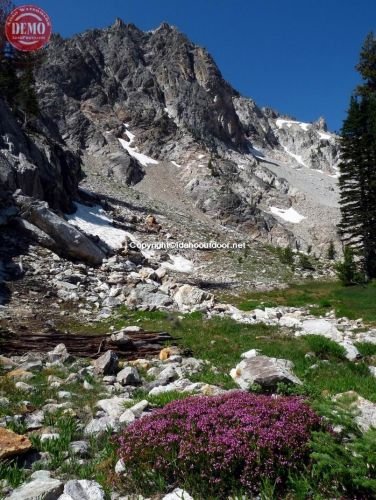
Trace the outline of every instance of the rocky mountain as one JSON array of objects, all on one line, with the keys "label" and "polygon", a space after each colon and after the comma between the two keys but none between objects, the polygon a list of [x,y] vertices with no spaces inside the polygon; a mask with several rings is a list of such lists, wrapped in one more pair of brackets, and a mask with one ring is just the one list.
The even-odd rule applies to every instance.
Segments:
[{"label": "rocky mountain", "polygon": [[336,195],[336,165],[338,161],[338,147],[336,135],[328,133],[323,119],[311,124],[301,123],[269,109],[260,109],[253,100],[241,96],[223,78],[211,56],[170,25],[163,24],[153,32],[143,32],[133,25],[117,20],[111,27],[101,30],[91,30],[66,40],[56,35],[47,51],[45,62],[36,74],[38,93],[44,122],[56,141],[64,142],[73,152],[81,157],[88,176],[94,168],[101,176],[109,176],[140,191],[149,193],[152,185],[153,198],[172,205],[171,192],[179,190],[179,203],[185,200],[188,212],[198,210],[206,215],[250,236],[279,245],[294,244],[304,249],[312,244],[319,253],[324,251],[330,239],[335,239],[335,225],[338,215]]},{"label": "rocky mountain", "polygon": [[[317,255],[324,254],[331,239],[335,239],[335,224],[338,217],[336,178],[339,151],[337,137],[328,132],[323,118],[311,124],[303,123],[268,108],[261,108],[251,99],[242,96],[225,81],[211,56],[172,26],[165,24],[148,33],[118,20],[107,29],[87,31],[70,39],[54,36],[35,75],[40,115],[25,124],[21,116],[0,99],[0,248],[3,261],[0,279],[18,276],[20,269],[13,269],[12,258],[25,252],[28,245],[36,243],[61,256],[95,265],[119,251],[127,238],[136,241],[168,240],[246,242],[252,249],[253,266],[241,265],[243,257],[237,257],[238,264],[225,252],[212,254],[187,250],[182,254],[153,254],[154,266],[167,257],[172,270],[188,270],[196,280],[269,284],[283,281],[287,275],[270,252],[265,262],[265,249],[259,242],[294,246],[305,251],[311,245]],[[118,228],[110,236],[100,227],[112,222]],[[150,252],[135,256],[138,265],[151,256]],[[79,202],[95,204],[92,211]]]}]

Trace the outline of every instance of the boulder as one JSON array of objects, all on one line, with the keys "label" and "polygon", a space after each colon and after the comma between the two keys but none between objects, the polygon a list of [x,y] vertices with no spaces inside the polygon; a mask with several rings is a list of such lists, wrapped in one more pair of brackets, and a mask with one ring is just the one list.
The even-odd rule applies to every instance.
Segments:
[{"label": "boulder", "polygon": [[60,480],[47,477],[41,477],[35,479],[30,482],[23,484],[18,488],[14,490],[8,498],[10,500],[57,500],[62,493],[64,488],[63,484]]},{"label": "boulder", "polygon": [[56,242],[57,247],[63,255],[71,258],[85,261],[89,264],[96,265],[100,264],[105,256],[104,252],[86,236],[76,228],[61,217],[60,217],[51,210],[46,202],[40,202],[24,196],[18,195],[15,200],[21,211],[22,217],[45,233]]},{"label": "boulder", "polygon": [[136,386],[140,384],[141,384],[141,379],[138,370],[134,367],[124,367],[117,375],[117,380],[120,384],[124,386],[129,385]]},{"label": "boulder", "polygon": [[171,297],[164,293],[160,290],[154,285],[150,283],[140,283],[132,290],[127,299],[128,305],[132,307],[136,306],[140,306],[152,308],[158,308],[167,307],[173,304]]},{"label": "boulder", "polygon": [[67,350],[65,345],[62,343],[56,346],[53,350],[47,353],[47,356],[50,363],[62,363],[66,362],[69,358],[70,356]]},{"label": "boulder", "polygon": [[110,350],[102,355],[97,359],[92,362],[92,364],[94,367],[94,372],[99,375],[111,375],[115,374],[118,368],[118,358],[117,354]]},{"label": "boulder", "polygon": [[0,427],[0,460],[17,456],[27,452],[33,447],[29,439],[25,436],[17,434],[10,430]]},{"label": "boulder", "polygon": [[115,418],[119,418],[122,413],[124,412],[125,408],[125,404],[130,402],[131,400],[127,398],[118,397],[117,395],[112,398],[108,399],[104,399],[97,402],[96,406],[106,412],[109,417]]},{"label": "boulder", "polygon": [[206,292],[196,287],[186,284],[178,289],[174,296],[174,300],[178,306],[182,310],[188,310],[195,306],[208,302],[213,303],[214,299],[213,295]]},{"label": "boulder", "polygon": [[105,496],[104,492],[102,488],[97,482],[89,480],[71,480],[66,483],[64,490],[64,494],[60,498],[60,500],[104,500]]},{"label": "boulder", "polygon": [[287,360],[267,357],[268,356],[257,356],[255,357],[247,358],[240,362],[235,368],[231,370],[230,375],[239,386],[244,390],[249,390],[253,384],[257,384],[266,390],[274,390],[278,383],[297,384],[303,384],[292,372],[293,363]]}]

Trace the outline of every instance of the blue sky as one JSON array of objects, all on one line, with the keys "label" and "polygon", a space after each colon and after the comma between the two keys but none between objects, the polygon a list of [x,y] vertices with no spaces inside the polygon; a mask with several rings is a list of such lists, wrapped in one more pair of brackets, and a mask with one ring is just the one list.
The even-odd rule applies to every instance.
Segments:
[{"label": "blue sky", "polygon": [[[376,30],[376,0],[370,0],[37,0],[30,1],[46,9],[52,18],[54,31],[67,36],[95,27],[104,27],[112,23],[116,17],[120,17],[126,22],[132,22],[142,29],[149,30],[166,21],[176,26],[196,43],[207,48],[214,57],[225,78],[244,95],[252,97],[261,105],[267,105],[305,121],[311,121],[323,115],[332,130],[338,130],[341,126],[352,90],[358,81],[358,76],[354,69],[362,42],[369,31]],[[20,0],[17,5],[29,2]]]}]

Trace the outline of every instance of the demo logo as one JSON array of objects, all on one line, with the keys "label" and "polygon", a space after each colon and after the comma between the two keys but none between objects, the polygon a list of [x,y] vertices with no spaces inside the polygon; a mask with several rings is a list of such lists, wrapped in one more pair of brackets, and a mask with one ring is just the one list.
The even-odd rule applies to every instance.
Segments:
[{"label": "demo logo", "polygon": [[52,29],[51,21],[47,13],[42,9],[33,5],[23,5],[13,10],[7,18],[5,29],[6,37],[12,46],[21,51],[34,51],[43,48],[50,40]]}]

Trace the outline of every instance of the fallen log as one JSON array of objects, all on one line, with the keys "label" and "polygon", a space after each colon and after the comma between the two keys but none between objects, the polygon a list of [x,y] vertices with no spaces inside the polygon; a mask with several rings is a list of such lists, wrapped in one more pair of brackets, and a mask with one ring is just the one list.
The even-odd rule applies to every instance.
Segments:
[{"label": "fallen log", "polygon": [[172,343],[174,339],[167,332],[141,331],[128,334],[130,341],[125,344],[121,344],[112,341],[110,335],[73,334],[57,331],[52,332],[54,333],[21,334],[0,330],[0,353],[7,356],[16,355],[22,355],[28,352],[48,352],[52,350],[59,344],[64,343],[71,356],[81,357],[96,358],[108,350],[114,351],[118,356],[129,360],[157,355],[163,347],[166,342]]}]

